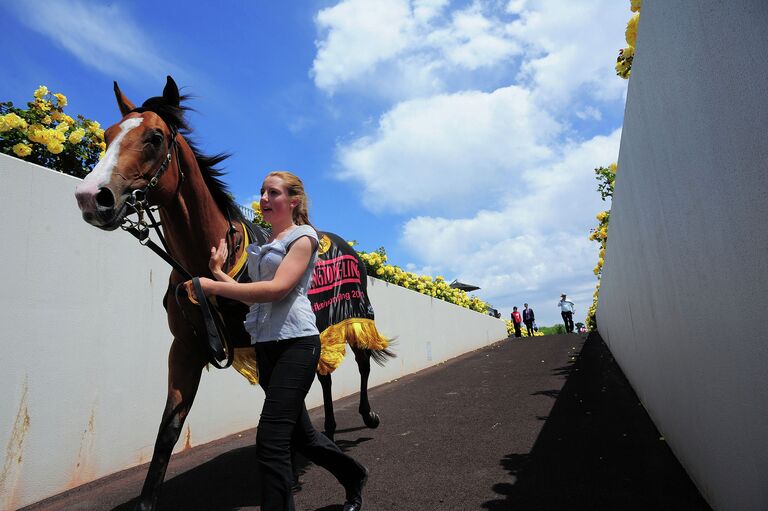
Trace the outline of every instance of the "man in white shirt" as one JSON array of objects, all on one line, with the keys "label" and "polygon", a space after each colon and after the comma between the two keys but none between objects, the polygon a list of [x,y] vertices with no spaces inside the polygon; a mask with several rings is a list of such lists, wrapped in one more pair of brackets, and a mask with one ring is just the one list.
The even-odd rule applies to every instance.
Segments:
[{"label": "man in white shirt", "polygon": [[574,304],[572,301],[566,299],[566,294],[562,294],[561,299],[558,303],[558,307],[560,308],[562,317],[565,325],[565,329],[567,333],[572,333],[574,330],[574,325],[572,317],[575,309]]}]

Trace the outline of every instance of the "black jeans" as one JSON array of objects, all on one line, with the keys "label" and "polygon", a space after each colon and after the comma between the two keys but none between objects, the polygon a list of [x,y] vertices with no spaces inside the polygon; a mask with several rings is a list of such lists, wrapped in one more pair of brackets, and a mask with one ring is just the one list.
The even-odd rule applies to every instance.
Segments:
[{"label": "black jeans", "polygon": [[518,338],[522,337],[520,323],[515,323],[513,320],[514,330],[514,335],[517,339]]},{"label": "black jeans", "polygon": [[293,477],[291,457],[292,448],[314,463],[330,471],[342,485],[351,485],[362,477],[364,470],[362,466],[344,453],[330,440],[314,428],[308,416],[304,401],[313,381],[320,354],[320,336],[311,336],[277,341],[256,343],[256,349],[259,372],[259,382],[266,394],[257,432],[257,455],[262,481],[262,511],[294,511],[294,504],[292,495]]},{"label": "black jeans", "polygon": [[567,333],[572,333],[574,330],[574,325],[572,317],[572,312],[561,312],[561,315],[563,319],[565,325],[565,329]]}]

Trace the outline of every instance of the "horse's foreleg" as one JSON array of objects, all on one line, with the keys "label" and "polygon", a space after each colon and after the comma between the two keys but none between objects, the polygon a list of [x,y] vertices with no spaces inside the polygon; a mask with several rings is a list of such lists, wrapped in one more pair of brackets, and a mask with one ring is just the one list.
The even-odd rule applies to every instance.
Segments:
[{"label": "horse's foreleg", "polygon": [[202,369],[205,363],[197,352],[190,350],[179,340],[175,339],[170,349],[168,365],[168,388],[167,399],[156,441],[152,458],[136,510],[145,511],[156,510],[159,497],[160,490],[173,449],[181,433],[184,422],[191,408],[199,385]]},{"label": "horse's foreleg", "polygon": [[361,379],[360,390],[360,398],[359,411],[366,426],[370,428],[377,428],[380,423],[379,415],[371,410],[368,398],[368,380],[370,373],[370,362],[371,354],[369,350],[352,347],[358,367]]},{"label": "horse's foreleg", "polygon": [[332,379],[330,374],[324,375],[317,373],[317,377],[321,384],[323,394],[324,408],[324,434],[333,441],[336,428],[336,424],[333,405],[332,386]]}]

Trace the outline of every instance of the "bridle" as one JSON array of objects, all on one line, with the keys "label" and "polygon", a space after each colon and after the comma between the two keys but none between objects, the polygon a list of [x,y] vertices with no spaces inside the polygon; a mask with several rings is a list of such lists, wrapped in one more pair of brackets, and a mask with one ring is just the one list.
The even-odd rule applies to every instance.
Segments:
[{"label": "bridle", "polygon": [[[153,210],[158,211],[161,206],[149,206],[149,193],[156,188],[161,178],[170,165],[175,153],[176,159],[176,166],[179,174],[179,178],[175,193],[169,201],[174,201],[179,194],[185,178],[180,162],[177,139],[178,130],[168,125],[170,133],[167,143],[167,153],[159,166],[148,180],[146,187],[133,190],[125,204],[133,211],[124,217],[121,227],[135,236],[143,246],[151,242],[149,236],[150,228],[154,228],[160,239],[167,254],[168,248],[162,233],[159,228],[160,223],[156,221],[153,215]],[[131,213],[136,213],[137,217],[135,221],[129,218]],[[147,223],[144,218],[145,212],[151,223]],[[182,274],[188,275],[187,271],[183,269]],[[171,264],[177,269],[175,265]]]},{"label": "bridle", "polygon": [[[221,369],[229,367],[234,359],[234,351],[222,324],[220,316],[215,304],[210,302],[202,293],[198,278],[194,277],[186,268],[170,254],[167,243],[160,227],[162,223],[155,219],[153,212],[160,209],[160,205],[150,205],[149,200],[150,193],[156,188],[160,180],[169,167],[175,156],[179,178],[175,193],[168,203],[174,202],[180,193],[185,177],[180,161],[177,137],[179,133],[177,129],[166,123],[171,135],[167,142],[167,152],[161,163],[149,179],[146,186],[132,191],[125,205],[133,211],[126,214],[120,227],[134,236],[140,244],[148,247],[165,261],[187,281],[191,280],[196,291],[205,327],[203,334],[207,342],[210,363]],[[225,238],[230,252],[234,258],[236,251],[234,236],[236,230],[228,210],[226,214],[229,227]],[[175,296],[183,315],[190,321],[179,300],[179,293],[183,283],[178,285],[174,291]],[[163,246],[158,246],[150,237],[153,228]],[[134,212],[137,216],[136,220],[129,218]],[[145,109],[135,109],[134,112],[141,112]]]}]

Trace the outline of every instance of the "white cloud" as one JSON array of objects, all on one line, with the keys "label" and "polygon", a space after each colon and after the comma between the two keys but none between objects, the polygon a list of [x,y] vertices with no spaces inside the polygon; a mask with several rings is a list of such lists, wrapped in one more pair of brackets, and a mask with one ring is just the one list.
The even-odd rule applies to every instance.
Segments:
[{"label": "white cloud", "polygon": [[158,55],[158,50],[141,28],[121,6],[74,0],[63,0],[45,3],[41,0],[29,0],[8,5],[17,13],[20,20],[29,27],[56,42],[85,64],[108,75],[116,77],[128,77],[138,75],[155,77],[178,73],[178,67],[171,64]]},{"label": "white cloud", "polygon": [[594,98],[606,100],[621,98],[626,88],[626,82],[616,79],[613,67],[619,49],[624,46],[624,29],[631,13],[625,2],[610,0],[527,0],[523,5],[517,6],[515,10],[520,17],[507,26],[507,34],[526,48],[520,78],[529,82],[529,86],[539,97],[540,104],[554,104],[559,107],[571,100],[578,90]]},{"label": "white cloud", "polygon": [[[334,37],[349,37],[361,30],[355,23],[334,19],[325,24],[314,69],[318,88],[374,99],[389,98],[392,104],[364,134],[337,146],[338,177],[359,183],[366,206],[372,211],[414,215],[404,223],[400,243],[414,259],[408,266],[481,286],[481,296],[500,308],[543,300],[553,301],[550,322],[557,318],[554,302],[562,291],[581,301],[580,315],[588,308],[595,279],[592,273],[599,247],[587,237],[596,222],[594,215],[609,206],[599,200],[593,168],[616,161],[621,130],[611,120],[620,116],[627,83],[615,76],[613,66],[630,13],[628,4],[611,0],[512,0],[506,3],[482,0],[457,8],[440,1],[426,7],[426,3],[401,1],[397,16],[398,42],[386,55],[375,41],[360,39],[355,51],[370,54],[367,60],[358,56],[347,74],[326,72],[334,61],[344,68],[341,46],[330,52]],[[338,6],[362,5],[365,0],[343,0]],[[574,126],[589,125],[589,135],[579,133]]]},{"label": "white cloud", "polygon": [[510,188],[517,180],[517,171],[547,159],[551,153],[550,146],[561,127],[545,113],[534,107],[526,90],[512,86],[489,93],[467,92],[408,101],[400,104],[381,118],[376,133],[339,148],[339,160],[342,166],[341,178],[360,182],[364,188],[368,207],[375,211],[391,210],[397,212],[416,211],[468,212],[494,201],[493,188]]},{"label": "white cloud", "polygon": [[[417,217],[406,222],[401,241],[416,260],[428,262],[430,274],[455,275],[459,280],[481,286],[483,298],[500,307],[519,305],[526,299],[532,304],[535,297],[556,296],[560,293],[556,288],[582,297],[585,288],[594,288],[595,280],[592,271],[597,259],[598,244],[588,240],[589,229],[596,225],[595,214],[608,207],[595,191],[596,183],[592,169],[597,166],[610,163],[617,157],[620,138],[620,129],[607,136],[598,136],[583,143],[565,146],[555,162],[546,168],[533,168],[523,174],[529,192],[510,195],[505,205],[496,210],[481,210],[470,216],[459,219],[430,216]],[[588,302],[581,310],[585,312]]]},{"label": "white cloud", "polygon": [[332,92],[340,84],[357,78],[365,74],[380,62],[396,56],[406,47],[409,42],[412,21],[410,7],[407,0],[345,0],[334,6],[320,11],[316,17],[316,24],[321,32],[326,34],[326,38],[317,42],[318,51],[313,67],[315,82],[319,88]]},{"label": "white cloud", "polygon": [[520,46],[507,35],[504,22],[497,17],[489,14],[486,2],[479,1],[464,9],[446,13],[447,2],[443,0],[344,0],[334,6],[320,11],[316,17],[320,38],[316,43],[318,49],[313,65],[312,73],[317,87],[331,94],[341,89],[398,100],[446,90],[446,78],[457,72],[492,67],[521,52]]}]

